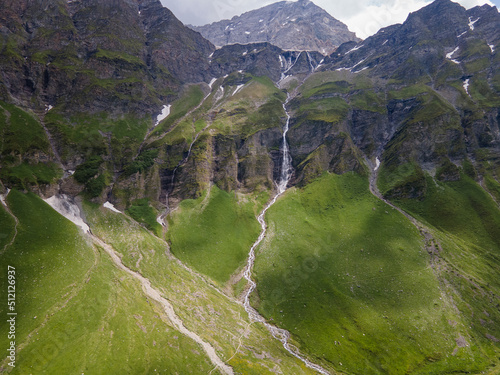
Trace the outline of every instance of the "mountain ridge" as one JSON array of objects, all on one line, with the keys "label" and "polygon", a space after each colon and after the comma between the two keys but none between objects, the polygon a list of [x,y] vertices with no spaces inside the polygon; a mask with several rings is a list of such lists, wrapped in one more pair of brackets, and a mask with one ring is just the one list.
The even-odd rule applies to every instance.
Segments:
[{"label": "mountain ridge", "polygon": [[[206,343],[224,363],[219,367],[242,374],[280,373],[313,374],[308,362],[324,373],[376,374],[467,373],[496,373],[500,368],[500,209],[500,57],[499,14],[495,7],[485,6],[467,10],[448,0],[439,0],[410,15],[403,24],[389,26],[363,41],[346,41],[328,56],[314,51],[287,51],[270,43],[232,44],[217,48],[195,31],[189,30],[156,0],[0,1],[7,10],[0,17],[0,257],[19,271],[18,365],[11,374],[101,371],[104,362],[109,373],[152,372],[206,374],[214,365],[198,343]],[[200,338],[194,341],[166,317],[164,309],[144,294],[133,273],[169,302],[186,329]],[[67,222],[40,199],[55,196],[68,211],[81,213],[96,242]],[[280,178],[291,160],[291,180]],[[0,288],[7,289],[8,279],[0,276]],[[122,257],[115,266],[107,254]]]},{"label": "mountain ridge", "polygon": [[284,1],[278,2],[234,17],[230,20],[224,20],[201,26],[188,26],[197,31],[217,46],[222,46],[235,43],[242,44],[268,42],[277,46],[284,50],[307,51],[316,51],[325,54],[329,54],[339,45],[349,40],[359,41],[355,34],[349,31],[347,26],[310,1],[301,0],[296,2]]}]

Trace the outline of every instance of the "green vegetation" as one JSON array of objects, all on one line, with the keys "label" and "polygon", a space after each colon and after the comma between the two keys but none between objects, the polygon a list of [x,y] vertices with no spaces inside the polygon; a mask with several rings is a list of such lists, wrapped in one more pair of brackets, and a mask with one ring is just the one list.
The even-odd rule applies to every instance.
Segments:
[{"label": "green vegetation", "polygon": [[255,217],[258,209],[253,201],[239,197],[234,193],[230,194],[213,186],[210,192],[196,200],[186,200],[181,203],[180,208],[169,217],[169,229],[168,236],[172,251],[175,255],[199,271],[209,276],[221,284],[227,281],[232,273],[244,265],[251,246],[258,236],[260,227]]},{"label": "green vegetation", "polygon": [[385,99],[383,99],[373,91],[366,90],[354,95],[349,98],[352,106],[358,109],[367,111],[376,112],[382,114],[387,114]]},{"label": "green vegetation", "polygon": [[88,182],[88,181],[96,176],[103,162],[102,156],[91,156],[87,161],[81,164],[77,167],[73,176],[77,182],[84,184]]},{"label": "green vegetation", "polygon": [[0,170],[0,178],[9,186],[24,189],[32,185],[43,184],[49,184],[55,181],[55,179],[62,176],[62,172],[56,164],[49,162],[40,162],[40,157],[37,153],[47,156],[51,155],[50,144],[42,126],[36,119],[26,112],[13,105],[2,102],[0,102],[0,157],[2,161],[2,167]]},{"label": "green vegetation", "polygon": [[[282,104],[286,99],[286,95],[282,91],[278,90],[271,80],[266,77],[252,77],[251,81],[247,82],[245,87],[239,92],[243,95],[228,96],[225,102],[221,104],[221,109],[213,122],[212,129],[216,129],[220,134],[227,135],[235,135],[245,139],[262,130],[277,127],[282,127],[282,121],[284,114]],[[226,91],[231,92],[231,88],[226,87]]]},{"label": "green vegetation", "polygon": [[124,172],[127,177],[135,173],[140,172],[142,173],[154,165],[154,159],[158,156],[159,150],[155,149],[151,149],[142,152],[132,163],[126,166]]},{"label": "green vegetation", "polygon": [[9,244],[13,237],[15,232],[15,226],[16,224],[14,218],[7,212],[2,204],[0,204],[0,224],[1,222],[0,229],[0,257],[4,250],[8,244]]},{"label": "green vegetation", "polygon": [[204,96],[204,94],[200,87],[196,85],[191,85],[185,91],[180,98],[173,103],[171,109],[169,116],[157,126],[152,135],[157,135],[161,134],[165,132],[177,121],[186,115],[189,111],[193,109],[200,104]]},{"label": "green vegetation", "polygon": [[[198,345],[171,327],[161,308],[147,301],[139,284],[129,275],[117,269],[103,250],[93,248],[76,227],[54,211],[36,196],[12,191],[8,197],[10,208],[20,221],[15,242],[2,256],[2,264],[16,267],[16,343],[17,347],[16,366],[9,374],[54,374],[85,373],[91,374],[114,373],[182,373],[207,374],[213,367]],[[7,334],[0,337],[0,347],[4,353],[8,347]],[[5,292],[0,309],[0,313],[6,317],[7,297]],[[7,291],[6,267],[0,281],[0,286]],[[7,321],[3,319],[0,328],[4,332],[8,331]],[[0,214],[1,227],[4,228],[4,215]]]},{"label": "green vegetation", "polygon": [[428,183],[429,188],[423,200],[401,200],[397,203],[413,215],[436,230],[436,236],[442,246],[440,252],[442,276],[447,291],[452,294],[455,305],[460,310],[465,326],[469,328],[471,348],[483,351],[486,358],[497,358],[500,350],[497,339],[500,335],[500,328],[496,323],[500,318],[497,299],[488,297],[500,294],[500,283],[498,277],[500,270],[500,213],[497,205],[484,190],[466,175],[461,175],[461,181]]},{"label": "green vegetation", "polygon": [[98,48],[97,52],[95,55],[96,58],[101,60],[108,61],[106,60],[116,63],[122,63],[124,62],[131,65],[133,67],[145,67],[145,63],[137,56],[133,56],[123,52],[118,52],[107,50],[105,50]]},{"label": "green vegetation", "polygon": [[[187,328],[195,332],[208,342],[212,343],[223,360],[227,361],[236,373],[255,375],[271,375],[277,366],[294,374],[315,374],[312,370],[307,369],[300,361],[286,352],[278,341],[272,338],[271,334],[260,324],[250,324],[247,314],[241,305],[226,297],[207,280],[183,267],[169,252],[167,244],[126,216],[95,205],[84,204],[86,216],[95,234],[114,247],[122,256],[122,261],[130,268],[136,270],[149,279],[172,303],[176,312]],[[259,197],[259,201],[263,204],[267,197]]]},{"label": "green vegetation", "polygon": [[292,333],[302,350],[333,364],[339,371],[362,374],[440,373],[482,371],[490,365],[491,351],[487,355],[483,352],[486,348],[475,341],[468,347],[457,347],[457,339],[470,333],[466,320],[453,308],[449,299],[443,297],[439,282],[429,264],[429,259],[417,230],[404,216],[371,195],[365,178],[349,173],[342,176],[324,175],[303,189],[288,191],[269,211],[267,217],[269,228],[268,236],[258,251],[255,271],[259,297],[254,296],[254,303],[264,315]]},{"label": "green vegetation", "polygon": [[62,160],[78,155],[88,157],[112,153],[114,161],[118,166],[128,163],[137,152],[139,146],[151,124],[151,120],[147,117],[139,118],[131,114],[118,118],[113,118],[105,113],[90,115],[82,113],[75,114],[68,119],[53,109],[45,117],[46,126],[54,136],[58,139],[62,149],[61,154]]},{"label": "green vegetation", "polygon": [[0,178],[3,182],[12,187],[27,188],[31,185],[44,184],[49,184],[53,182],[58,178],[62,177],[62,171],[55,163],[40,163],[32,164],[28,162],[22,162],[24,163],[14,166],[10,166],[0,169]]},{"label": "green vegetation", "polygon": [[346,117],[349,110],[349,106],[344,98],[338,97],[330,98],[311,101],[307,101],[298,103],[296,101],[292,102],[292,108],[298,108],[297,114],[300,116],[309,120],[330,122],[331,123],[338,123]]},{"label": "green vegetation", "polygon": [[451,234],[480,248],[490,251],[492,257],[500,256],[500,213],[495,204],[485,191],[466,175],[462,175],[461,181],[447,182],[437,182],[437,184],[428,177],[426,198],[420,201],[412,200],[397,201],[399,204],[418,218],[443,232]]},{"label": "green vegetation", "polygon": [[73,176],[78,183],[85,184],[85,190],[86,194],[89,198],[93,198],[98,197],[106,186],[106,180],[103,174],[97,175],[101,171],[101,166],[104,162],[101,156],[91,156],[87,161],[81,164],[77,167]]},{"label": "green vegetation", "polygon": [[86,184],[86,188],[85,190],[87,197],[91,198],[95,198],[99,196],[105,188],[107,185],[106,180],[104,175],[100,175],[97,177],[89,180]]},{"label": "green vegetation", "polygon": [[0,143],[1,147],[1,153],[3,156],[12,155],[23,155],[29,152],[40,151],[49,154],[50,146],[47,137],[40,123],[28,113],[11,104],[8,104],[0,101],[0,129],[1,139]]},{"label": "green vegetation", "polygon": [[147,198],[135,200],[132,204],[126,211],[133,219],[140,223],[144,224],[147,228],[160,237],[162,236],[162,226],[158,223],[156,219],[157,215],[155,209],[149,205],[149,201]]},{"label": "green vegetation", "polygon": [[378,181],[377,180],[378,187],[383,196],[387,196],[385,195],[391,196],[394,191],[403,191],[410,189],[415,189],[425,187],[425,177],[424,173],[418,164],[413,162],[408,162],[400,165],[387,167],[385,164],[380,167]]}]

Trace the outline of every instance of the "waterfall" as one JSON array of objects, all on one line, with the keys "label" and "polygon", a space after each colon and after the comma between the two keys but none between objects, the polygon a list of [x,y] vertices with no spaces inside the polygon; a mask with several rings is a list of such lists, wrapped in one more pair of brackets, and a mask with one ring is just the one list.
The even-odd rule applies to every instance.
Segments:
[{"label": "waterfall", "polygon": [[287,96],[287,101],[282,105],[287,117],[283,132],[282,143],[282,158],[280,178],[277,184],[278,189],[275,195],[258,217],[258,221],[261,226],[261,232],[257,240],[252,246],[249,253],[247,264],[244,273],[244,277],[248,282],[249,287],[244,298],[244,307],[250,318],[250,320],[264,324],[274,337],[282,343],[284,348],[292,355],[301,361],[308,367],[324,375],[330,375],[327,371],[320,366],[311,362],[298,352],[298,348],[294,348],[289,344],[290,333],[285,330],[269,324],[265,320],[250,304],[250,296],[257,286],[251,277],[255,259],[255,250],[265,237],[267,230],[267,225],[265,221],[265,215],[269,208],[271,208],[277,200],[286,190],[293,171],[292,165],[292,161],[286,137],[289,130],[290,116],[286,108],[291,96]]},{"label": "waterfall", "polygon": [[288,95],[286,102],[282,105],[287,117],[286,122],[283,133],[282,144],[282,161],[280,179],[278,185],[278,196],[285,192],[293,171],[292,166],[292,160],[290,155],[289,148],[286,138],[287,134],[289,130],[290,116],[286,108],[286,106],[290,99]]}]

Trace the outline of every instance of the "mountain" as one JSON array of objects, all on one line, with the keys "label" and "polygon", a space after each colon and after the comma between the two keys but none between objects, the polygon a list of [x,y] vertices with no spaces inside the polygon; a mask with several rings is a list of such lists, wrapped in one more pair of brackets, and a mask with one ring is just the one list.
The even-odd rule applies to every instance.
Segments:
[{"label": "mountain", "polygon": [[35,101],[38,109],[43,110],[46,106],[70,105],[71,112],[78,109],[95,111],[114,108],[121,113],[125,109],[144,110],[146,106],[159,108],[161,103],[183,83],[208,79],[208,62],[206,57],[214,50],[213,46],[198,34],[183,26],[168,9],[162,7],[160,1],[64,1],[42,2],[21,1],[14,5],[6,0],[2,0],[1,33],[3,51],[1,64],[4,95],[10,95],[25,103]]},{"label": "mountain", "polygon": [[237,43],[242,44],[261,42],[268,42],[285,50],[302,51],[317,51],[323,54],[329,54],[339,45],[348,41],[359,41],[355,34],[349,31],[346,25],[334,18],[324,10],[308,0],[300,0],[298,1],[281,1],[234,17],[230,20],[225,20],[202,26],[190,26],[216,45],[221,46]]},{"label": "mountain", "polygon": [[0,331],[15,335],[15,342],[1,334],[0,348],[10,355],[0,360],[0,371],[13,374],[120,373],[205,374],[215,369],[222,374],[284,373],[297,374],[419,374],[498,373],[500,369],[500,57],[499,10],[487,5],[467,10],[450,0],[437,0],[409,16],[404,23],[387,27],[363,41],[346,41],[327,56],[317,51],[286,50],[268,42],[230,44],[219,48],[185,26],[157,1],[113,0],[45,1],[2,1],[0,20],[0,257],[7,273],[0,277],[0,289],[18,291],[0,306],[0,314],[16,311],[15,320],[0,320]]}]

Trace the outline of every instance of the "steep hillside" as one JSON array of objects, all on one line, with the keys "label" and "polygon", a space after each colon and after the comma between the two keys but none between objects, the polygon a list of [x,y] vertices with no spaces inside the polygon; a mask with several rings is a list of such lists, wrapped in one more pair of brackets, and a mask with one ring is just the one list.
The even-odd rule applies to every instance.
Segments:
[{"label": "steep hillside", "polygon": [[216,45],[221,46],[238,43],[243,44],[262,42],[268,42],[285,50],[302,51],[316,51],[325,55],[331,53],[341,44],[350,41],[359,41],[355,34],[349,31],[346,25],[336,19],[312,2],[307,0],[292,1],[281,1],[234,17],[230,20],[224,20],[202,26],[190,26]]},{"label": "steep hillside", "polygon": [[[1,369],[15,373],[141,373],[145,372],[247,374],[406,374],[498,373],[500,369],[500,231],[500,34],[500,13],[488,5],[467,10],[448,0],[438,0],[362,42],[348,41],[326,57],[319,52],[288,51],[269,42],[232,44],[217,48],[181,23],[157,1],[107,0],[103,1],[2,2],[0,74],[0,260],[19,271],[18,367],[11,370],[2,357]],[[90,230],[83,232],[52,210],[37,195],[84,221]],[[309,2],[275,3],[275,7],[312,7]],[[0,279],[3,290],[9,282],[5,273]],[[8,328],[5,320],[0,323],[0,332]]]}]

